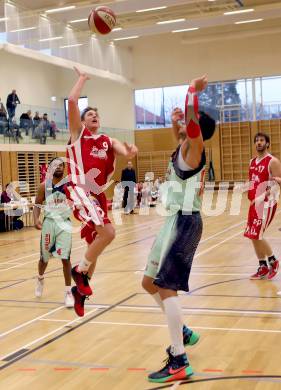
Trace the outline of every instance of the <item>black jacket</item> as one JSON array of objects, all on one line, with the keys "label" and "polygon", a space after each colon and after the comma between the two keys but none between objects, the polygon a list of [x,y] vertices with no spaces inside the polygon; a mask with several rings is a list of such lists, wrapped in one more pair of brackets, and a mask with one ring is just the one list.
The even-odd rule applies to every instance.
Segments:
[{"label": "black jacket", "polygon": [[16,93],[15,95],[11,93],[12,94],[9,94],[7,98],[7,102],[6,104],[7,108],[13,108],[17,105],[15,104],[18,103],[20,104],[20,101]]},{"label": "black jacket", "polygon": [[132,167],[132,169],[125,168],[127,169],[122,170],[121,181],[126,181],[131,182],[129,181],[136,183],[136,176],[135,171]]}]

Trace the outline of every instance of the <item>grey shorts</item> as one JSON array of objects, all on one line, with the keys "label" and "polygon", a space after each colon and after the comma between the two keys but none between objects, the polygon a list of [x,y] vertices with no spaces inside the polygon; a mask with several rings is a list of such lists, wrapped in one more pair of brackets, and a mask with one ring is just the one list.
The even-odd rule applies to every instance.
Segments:
[{"label": "grey shorts", "polygon": [[147,266],[144,274],[154,279],[154,284],[160,287],[177,291],[189,291],[189,287],[188,282],[194,256],[202,235],[202,231],[203,225],[200,213],[196,212],[190,215],[186,215],[180,212],[167,218],[164,225],[161,229],[154,243],[149,256]]}]

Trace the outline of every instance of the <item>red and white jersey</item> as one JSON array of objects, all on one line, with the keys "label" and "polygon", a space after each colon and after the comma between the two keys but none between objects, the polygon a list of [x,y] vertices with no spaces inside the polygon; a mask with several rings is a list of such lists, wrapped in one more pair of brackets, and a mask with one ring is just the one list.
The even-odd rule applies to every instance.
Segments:
[{"label": "red and white jersey", "polygon": [[248,192],[248,198],[251,202],[258,196],[265,192],[267,188],[270,184],[271,176],[269,166],[273,156],[268,154],[259,160],[258,157],[254,158],[250,161],[249,172],[249,181],[251,186]]},{"label": "red and white jersey", "polygon": [[103,192],[110,177],[113,174],[115,166],[115,156],[111,138],[103,134],[93,134],[85,127],[81,132],[80,137],[72,144],[67,145],[68,172],[69,176],[69,180],[72,184],[83,188],[86,193],[91,193],[97,195],[101,194]]}]

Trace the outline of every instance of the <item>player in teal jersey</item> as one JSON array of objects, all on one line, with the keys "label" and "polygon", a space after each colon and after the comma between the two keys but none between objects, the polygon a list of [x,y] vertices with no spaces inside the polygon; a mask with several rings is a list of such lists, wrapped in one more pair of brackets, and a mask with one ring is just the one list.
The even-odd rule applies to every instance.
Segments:
[{"label": "player in teal jersey", "polygon": [[[43,292],[44,280],[44,274],[49,260],[52,256],[61,259],[63,267],[63,271],[65,283],[65,288],[64,301],[66,307],[73,307],[74,303],[71,291],[71,264],[70,259],[72,239],[72,225],[70,219],[72,213],[72,209],[67,202],[67,198],[65,193],[66,189],[66,184],[62,184],[64,173],[64,163],[62,159],[56,158],[50,164],[45,182],[40,185],[35,201],[34,214],[35,229],[41,230],[40,257],[38,265],[38,277],[36,281],[35,294],[36,297],[41,297]],[[44,210],[44,219],[42,225],[39,218],[42,207]]]},{"label": "player in teal jersey", "polygon": [[[188,378],[193,372],[185,351],[185,346],[195,344],[200,336],[184,325],[181,308],[177,291],[189,291],[188,281],[195,252],[200,241],[202,233],[202,220],[200,214],[202,189],[203,191],[206,158],[204,148],[204,141],[212,137],[215,130],[215,121],[205,113],[199,111],[197,94],[205,89],[207,85],[207,80],[204,76],[192,81],[186,96],[185,115],[180,108],[173,109],[172,118],[173,131],[179,143],[178,147],[172,156],[168,169],[168,180],[162,187],[163,194],[162,199],[167,216],[166,220],[155,241],[151,250],[142,284],[145,290],[151,294],[166,316],[171,340],[171,344],[167,349],[168,358],[165,367],[160,370],[149,375],[147,380],[161,383]],[[185,123],[181,122],[185,117]]]}]

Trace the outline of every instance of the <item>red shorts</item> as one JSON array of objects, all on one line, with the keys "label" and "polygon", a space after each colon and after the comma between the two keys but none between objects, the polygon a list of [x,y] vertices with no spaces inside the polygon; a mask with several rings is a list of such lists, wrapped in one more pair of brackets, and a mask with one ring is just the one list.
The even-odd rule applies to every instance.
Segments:
[{"label": "red shorts", "polygon": [[246,237],[253,240],[260,240],[263,238],[263,234],[273,220],[277,208],[277,204],[270,207],[267,203],[263,203],[255,208],[255,204],[250,206],[248,216],[248,220],[244,235]]},{"label": "red shorts", "polygon": [[97,235],[96,226],[103,226],[111,222],[107,214],[107,201],[106,197],[104,193],[98,195],[90,194],[86,194],[85,190],[81,187],[77,186],[68,187],[68,197],[73,204],[73,210],[74,217],[78,220],[82,222],[81,238],[86,240],[89,245],[93,242]]}]

